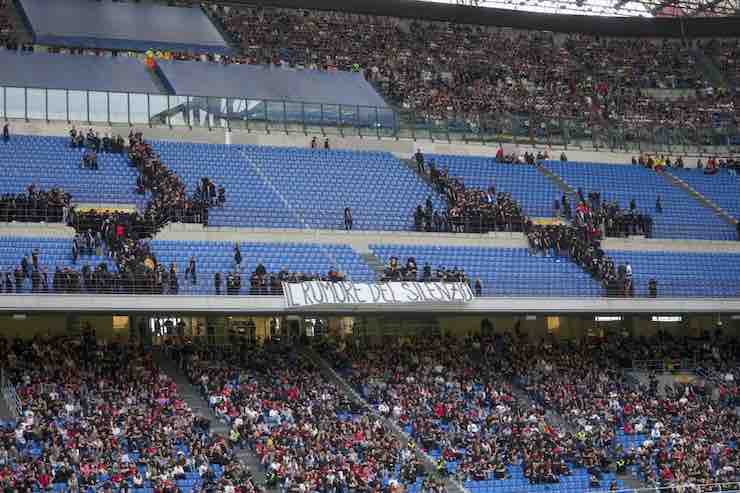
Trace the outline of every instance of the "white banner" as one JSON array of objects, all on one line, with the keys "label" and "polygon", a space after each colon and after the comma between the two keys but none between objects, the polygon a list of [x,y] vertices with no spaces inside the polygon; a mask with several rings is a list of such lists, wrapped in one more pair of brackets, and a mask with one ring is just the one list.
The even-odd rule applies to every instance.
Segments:
[{"label": "white banner", "polygon": [[460,282],[451,283],[427,282],[394,282],[373,284],[361,283],[354,283],[349,281],[339,282],[309,281],[300,283],[282,283],[284,296],[287,307],[298,307],[314,305],[346,305],[379,304],[432,303],[464,303],[472,301],[474,297],[473,293],[468,284]]}]

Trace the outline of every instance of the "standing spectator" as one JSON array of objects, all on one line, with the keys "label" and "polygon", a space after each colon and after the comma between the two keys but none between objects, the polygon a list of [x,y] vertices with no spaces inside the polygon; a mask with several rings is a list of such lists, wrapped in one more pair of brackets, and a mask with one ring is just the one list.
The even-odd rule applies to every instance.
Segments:
[{"label": "standing spectator", "polygon": [[9,123],[5,123],[3,127],[3,132],[2,136],[4,143],[8,143],[10,139],[10,134]]},{"label": "standing spectator", "polygon": [[419,174],[424,174],[425,172],[424,160],[424,156],[421,151],[421,149],[417,149],[417,151],[414,156],[417,166],[417,170]]},{"label": "standing spectator", "polygon": [[656,199],[656,202],[655,209],[657,213],[662,213],[663,211],[662,203],[660,194],[658,195]]},{"label": "standing spectator", "polygon": [[312,137],[312,138],[310,142],[310,147],[311,149],[315,149],[318,148],[318,141],[316,136]]},{"label": "standing spectator", "polygon": [[214,286],[216,295],[221,295],[222,281],[221,273],[217,271],[214,275]]},{"label": "standing spectator", "polygon": [[330,146],[329,139],[327,138],[325,138],[324,143],[324,149],[326,150],[330,150]]},{"label": "standing spectator", "polygon": [[24,278],[29,278],[30,276],[30,266],[29,261],[27,256],[24,256],[21,261],[21,263],[20,263]]},{"label": "standing spectator", "polygon": [[657,296],[657,282],[655,278],[649,280],[648,287],[649,297],[654,298],[658,297]]},{"label": "standing spectator", "polygon": [[188,266],[186,270],[186,278],[190,277],[193,285],[197,284],[197,271],[196,260],[194,256],[191,256],[189,262]]},{"label": "standing spectator", "polygon": [[173,262],[170,267],[169,274],[169,284],[170,294],[178,294],[179,286],[177,275],[177,271],[175,263]]},{"label": "standing spectator", "polygon": [[344,210],[344,220],[345,230],[349,231],[352,230],[353,226],[353,219],[351,210],[348,206]]},{"label": "standing spectator", "polygon": [[560,156],[560,161],[563,162],[567,162],[567,160],[568,160],[566,155],[565,152],[562,152]]},{"label": "standing spectator", "polygon": [[240,267],[242,262],[242,256],[240,250],[240,248],[238,242],[235,246],[234,251],[234,261],[236,265]]},{"label": "standing spectator", "polygon": [[475,296],[477,297],[481,297],[482,295],[482,283],[480,279],[481,278],[476,278],[475,284],[474,286]]}]

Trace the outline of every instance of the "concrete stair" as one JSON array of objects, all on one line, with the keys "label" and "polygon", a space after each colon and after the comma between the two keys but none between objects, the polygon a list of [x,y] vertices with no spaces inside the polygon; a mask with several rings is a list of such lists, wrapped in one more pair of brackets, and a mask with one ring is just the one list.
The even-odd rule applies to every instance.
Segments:
[{"label": "concrete stair", "polygon": [[6,400],[3,395],[3,398],[0,398],[0,419],[5,420],[14,419],[17,417],[15,413],[11,409],[8,404]]},{"label": "concrete stair", "polygon": [[684,190],[698,201],[705,207],[720,216],[724,221],[733,226],[737,224],[738,220],[736,219],[718,205],[699,192],[683,180],[674,175],[669,172],[661,173],[665,179],[675,186]]},{"label": "concrete stair", "polygon": [[[178,393],[195,414],[209,419],[211,424],[211,434],[227,435],[230,428],[216,417],[197,388],[190,383],[183,371],[179,369],[176,363],[160,352],[155,352],[155,359],[161,371],[174,380],[177,387]],[[235,450],[235,455],[250,471],[258,484],[265,485],[265,474],[258,457],[248,449]]]},{"label": "concrete stair", "polygon": [[[304,348],[303,355],[315,364],[320,368],[325,377],[334,382],[345,391],[346,395],[358,404],[366,408],[375,417],[380,418],[387,427],[394,434],[401,444],[405,446],[411,439],[408,435],[404,432],[392,421],[377,414],[374,408],[366,401],[341,377],[335,372],[331,365],[315,352],[308,348]],[[435,462],[432,457],[422,451],[417,447],[415,452],[429,474],[436,470]],[[445,491],[448,493],[470,493],[461,483],[450,477],[445,480]]]},{"label": "concrete stair", "polygon": [[572,195],[576,193],[576,190],[571,187],[559,176],[553,173],[545,167],[541,165],[537,165],[536,167],[538,171],[549,179],[565,194]]},{"label": "concrete stair", "polygon": [[377,279],[381,279],[384,274],[384,266],[382,262],[374,253],[370,252],[364,252],[359,255],[368,266],[375,274]]}]

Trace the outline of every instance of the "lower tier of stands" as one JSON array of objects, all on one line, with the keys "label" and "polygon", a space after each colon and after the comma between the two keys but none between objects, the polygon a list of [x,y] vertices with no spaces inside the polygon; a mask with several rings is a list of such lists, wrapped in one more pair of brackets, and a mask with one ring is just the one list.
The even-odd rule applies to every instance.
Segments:
[{"label": "lower tier of stands", "polygon": [[[156,261],[165,277],[162,294],[281,294],[280,281],[325,278],[334,270],[339,277],[359,282],[373,282],[378,276],[356,251],[344,244],[242,242],[237,257],[234,243],[222,241],[188,241],[154,240],[151,244],[152,262]],[[417,268],[414,279],[423,280],[425,270],[431,271],[431,279],[463,278],[475,290],[479,281],[482,296],[600,297],[606,294],[603,286],[566,256],[542,255],[523,248],[502,248],[420,245],[371,245],[372,252],[386,266],[394,256],[402,268],[413,257]],[[0,291],[6,294],[33,292],[119,292],[125,284],[115,259],[109,257],[105,248],[89,251],[83,248],[75,263],[71,240],[67,238],[14,237],[0,237]],[[740,297],[740,254],[721,253],[629,251],[607,251],[617,265],[630,265],[635,297],[650,296],[649,281],[656,280],[656,297]],[[95,283],[97,287],[86,286],[85,272],[99,272],[105,270],[105,282]],[[238,274],[240,285],[237,290],[227,290],[229,277]],[[64,280],[69,275],[77,277],[71,283]],[[262,272],[257,278],[254,274],[258,267]]]},{"label": "lower tier of stands", "polygon": [[503,249],[476,247],[373,245],[372,251],[387,264],[391,257],[397,257],[400,263],[405,263],[408,257],[413,257],[416,261],[420,278],[425,265],[428,264],[432,270],[462,270],[473,285],[478,278],[481,282],[483,296],[577,296],[592,297],[604,295],[604,290],[597,282],[566,257],[548,257],[531,254],[527,249]]},{"label": "lower tier of stands", "polygon": [[608,253],[616,263],[631,263],[636,296],[647,296],[649,279],[656,279],[658,296],[663,297],[740,297],[740,255],[720,253],[666,252],[610,251]]}]

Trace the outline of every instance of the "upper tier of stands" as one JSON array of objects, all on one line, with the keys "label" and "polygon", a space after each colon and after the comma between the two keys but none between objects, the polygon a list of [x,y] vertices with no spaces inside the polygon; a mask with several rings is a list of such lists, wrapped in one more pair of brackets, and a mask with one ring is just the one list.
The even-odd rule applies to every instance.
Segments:
[{"label": "upper tier of stands", "polygon": [[707,175],[696,170],[683,170],[677,169],[670,172],[723,209],[732,216],[740,220],[740,181],[736,174],[731,174],[728,170],[720,169],[715,175]]},{"label": "upper tier of stands", "polygon": [[36,42],[40,44],[121,50],[133,50],[144,51],[152,48],[210,53],[229,53],[230,47],[205,13],[199,8],[171,7],[154,3],[102,2],[90,2],[83,0],[69,0],[62,2],[51,0],[20,0],[18,4],[29,22]]},{"label": "upper tier of stands", "polygon": [[577,296],[596,297],[604,294],[603,288],[585,272],[565,257],[546,257],[532,254],[526,249],[510,249],[474,247],[392,245],[372,245],[371,249],[386,265],[394,255],[403,264],[409,256],[415,258],[420,277],[426,262],[430,265],[432,270],[441,269],[462,269],[473,284],[478,277],[482,284],[482,295],[487,296]]},{"label": "upper tier of stands", "polygon": [[15,39],[15,35],[12,23],[10,20],[8,13],[7,6],[11,0],[0,0],[0,47],[7,45],[12,45]]},{"label": "upper tier of stands", "polygon": [[[583,118],[595,124],[603,117],[630,128],[659,124],[670,128],[717,124],[717,113],[732,115],[737,101],[713,90],[702,74],[690,47],[677,40],[619,40],[574,34],[564,42],[550,33],[534,31],[511,31],[480,26],[427,22],[335,12],[247,7],[239,8],[213,7],[225,28],[240,45],[241,53],[237,58],[243,62],[351,70],[356,63],[399,107],[416,110],[417,116],[431,119],[454,118],[476,127],[502,113],[531,113],[532,123],[554,117]],[[656,100],[642,88],[689,88],[687,97]]]},{"label": "upper tier of stands", "polygon": [[[591,192],[600,192],[602,201],[616,201],[623,210],[627,210],[632,199],[636,202],[637,210],[652,216],[654,222],[653,237],[660,238],[731,240],[736,238],[735,230],[712,211],[706,210],[704,206],[656,172],[639,166],[612,165],[597,163],[568,163],[548,161],[543,165],[560,177],[570,186],[575,189],[581,188],[585,197]],[[659,213],[655,208],[658,196],[660,196],[663,212]]]},{"label": "upper tier of stands", "polygon": [[531,217],[549,217],[553,215],[553,200],[559,200],[562,193],[551,180],[530,165],[525,165],[498,163],[492,158],[469,156],[437,155],[428,155],[427,159],[433,159],[438,168],[447,168],[449,176],[457,177],[462,180],[466,187],[472,187],[487,191],[491,186],[495,186],[496,191],[509,192],[522,208],[524,213]]},{"label": "upper tier of stands", "polygon": [[701,44],[702,48],[707,55],[710,56],[725,78],[728,83],[736,90],[740,90],[740,63],[738,60],[738,53],[740,53],[740,39],[730,39],[712,40]]},{"label": "upper tier of stands", "polygon": [[[231,74],[246,70],[242,67],[224,67],[221,62],[362,72],[403,113],[398,120],[381,114],[381,123],[423,124],[424,130],[463,132],[467,135],[513,135],[560,140],[591,140],[620,145],[643,141],[665,144],[725,145],[738,139],[736,115],[739,93],[712,86],[721,84],[706,65],[692,41],[653,39],[614,39],[583,35],[556,36],[549,32],[508,30],[497,28],[320,11],[265,8],[209,6],[240,47],[234,56],[204,55],[195,57],[198,47],[183,48],[164,57],[182,60],[201,58],[220,62],[207,67],[164,61],[177,85],[179,94],[300,100],[310,103],[386,106],[360,79],[322,86],[316,80],[336,80],[320,74],[293,73],[287,78],[298,91],[287,91],[268,71],[252,71],[253,82],[240,89]],[[166,31],[165,39],[173,30],[195,38],[200,31],[176,20],[183,12],[207,18],[201,10],[107,2],[96,4],[77,21],[100,9],[133,9],[144,23],[128,39],[145,40],[149,22]],[[713,58],[731,85],[735,79],[731,43],[722,43],[714,50],[722,55]],[[282,121],[284,116],[299,121],[305,117],[298,105],[284,112],[281,104],[266,119]],[[63,16],[47,15],[58,24],[85,2],[75,0],[73,6],[54,4]],[[375,114],[356,116],[350,113],[342,116],[342,123],[375,124]],[[142,42],[146,49],[177,50],[168,38],[155,43]],[[68,40],[66,45],[85,45],[85,40]],[[327,114],[327,123],[339,122],[340,118]],[[45,4],[50,0],[26,0],[30,4]],[[210,113],[218,114],[224,110],[208,105]],[[270,108],[258,108],[260,119]],[[206,107],[201,100],[190,105]],[[203,72],[195,78],[190,72]],[[332,107],[327,113],[340,111]]]}]

